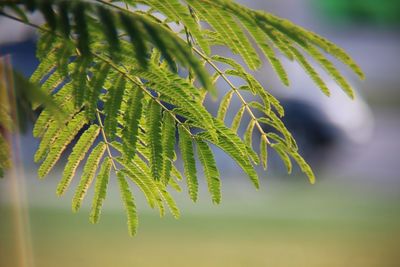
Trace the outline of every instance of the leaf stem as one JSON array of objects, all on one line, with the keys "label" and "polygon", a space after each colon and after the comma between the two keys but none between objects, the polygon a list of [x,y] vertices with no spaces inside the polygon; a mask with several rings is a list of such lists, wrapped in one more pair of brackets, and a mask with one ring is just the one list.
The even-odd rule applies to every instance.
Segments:
[{"label": "leaf stem", "polygon": [[111,160],[112,165],[114,169],[117,172],[119,170],[116,165],[114,159],[114,158],[111,152],[110,148],[110,144],[107,138],[104,130],[104,126],[101,120],[101,119],[100,115],[99,110],[96,109],[96,113],[97,119],[99,123],[101,133],[104,141],[106,145],[106,149],[107,153]]},{"label": "leaf stem", "polygon": [[266,140],[267,144],[270,144],[266,134],[262,128],[256,117],[249,106],[247,102],[244,98],[240,92],[232,83],[226,76],[215,64],[209,57],[204,54],[198,49],[195,47],[191,46],[194,52],[195,52],[209,64],[225,81],[228,84],[238,97],[242,103],[245,107],[252,120],[254,120],[257,128],[260,132],[262,136]]}]

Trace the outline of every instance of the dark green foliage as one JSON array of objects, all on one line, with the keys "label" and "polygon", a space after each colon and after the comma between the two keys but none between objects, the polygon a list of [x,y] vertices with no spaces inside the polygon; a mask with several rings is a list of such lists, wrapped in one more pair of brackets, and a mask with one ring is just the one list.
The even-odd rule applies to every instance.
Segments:
[{"label": "dark green foliage", "polygon": [[115,81],[112,87],[108,91],[107,97],[106,101],[104,105],[104,111],[106,115],[104,122],[104,129],[105,133],[110,141],[115,139],[118,123],[116,119],[118,116],[126,84],[125,80],[120,75]]},{"label": "dark green foliage", "polygon": [[[96,179],[90,222],[98,222],[110,179],[116,177],[127,214],[129,234],[135,235],[138,222],[135,202],[128,179],[141,190],[150,206],[164,215],[167,207],[175,218],[179,217],[179,210],[167,189],[181,190],[182,175],[175,165],[176,127],[179,134],[179,148],[190,198],[195,202],[199,196],[195,153],[201,164],[213,204],[221,200],[221,184],[217,167],[211,147],[216,146],[229,155],[244,171],[256,188],[260,186],[256,167],[260,165],[267,170],[269,151],[275,151],[281,158],[290,173],[295,162],[312,183],[316,182],[311,168],[299,154],[296,142],[282,121],[284,110],[278,100],[246,69],[258,70],[261,66],[259,51],[265,56],[284,85],[289,85],[288,76],[279,58],[283,56],[299,63],[324,94],[329,95],[330,91],[321,75],[313,66],[313,60],[351,97],[355,97],[352,88],[326,54],[331,55],[346,65],[361,78],[365,77],[360,68],[343,50],[319,35],[266,12],[252,10],[229,0],[125,0],[126,7],[122,7],[111,1],[57,0],[25,1],[5,1],[0,3],[0,14],[25,23],[30,23],[24,11],[41,11],[47,23],[38,27],[40,34],[36,54],[41,63],[29,80],[39,86],[42,98],[52,96],[53,105],[44,105],[32,132],[41,141],[34,160],[41,163],[38,172],[40,177],[46,176],[75,139],[76,143],[68,157],[57,192],[60,196],[66,191],[79,165],[87,156],[82,175],[72,201],[72,211],[78,211],[92,183]],[[206,96],[217,99],[217,91],[214,85],[218,79],[228,85],[228,92],[222,98],[217,115],[213,116],[204,106]],[[0,177],[10,165],[9,152],[5,136],[0,134]],[[212,47],[222,46],[241,56],[247,67],[230,58],[212,54]],[[0,105],[0,127],[6,128],[9,115]],[[53,106],[61,108],[66,115],[60,121]],[[235,114],[229,128],[226,119],[228,110]],[[35,110],[44,103],[37,98],[32,104]],[[243,83],[236,87],[231,80],[233,76]],[[240,101],[240,107],[235,111],[231,101]],[[261,139],[259,147],[254,151],[256,137]],[[246,128],[244,135],[238,133],[241,125]]]},{"label": "dark green foliage", "polygon": [[99,6],[98,9],[97,7],[100,21],[104,27],[104,35],[108,42],[110,47],[109,46],[110,54],[115,56],[115,52],[119,51],[119,39],[116,27],[115,28],[114,16],[112,12],[106,8]]},{"label": "dark green foliage", "polygon": [[59,19],[60,31],[64,36],[64,37],[68,39],[71,31],[70,18],[69,19],[70,2],[67,1],[63,1],[59,3],[58,9]]},{"label": "dark green foliage", "polygon": [[140,67],[147,68],[147,46],[144,39],[143,40],[144,32],[143,25],[138,21],[123,13],[121,13],[120,16],[121,21],[126,31],[130,38],[130,40],[135,50],[135,54],[140,64],[139,65]]},{"label": "dark green foliage", "polygon": [[82,55],[87,57],[90,56],[90,46],[89,48],[90,41],[87,22],[86,16],[85,12],[86,12],[87,5],[83,2],[77,1],[74,4],[73,10],[72,10],[75,23],[75,30],[78,36],[77,47],[79,51]]}]

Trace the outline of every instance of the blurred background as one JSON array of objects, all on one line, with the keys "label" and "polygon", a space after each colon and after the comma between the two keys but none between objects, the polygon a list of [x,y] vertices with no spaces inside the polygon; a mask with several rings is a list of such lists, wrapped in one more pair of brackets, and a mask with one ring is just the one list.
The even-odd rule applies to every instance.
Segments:
[{"label": "blurred background", "polygon": [[[183,217],[176,221],[170,216],[160,219],[157,213],[149,209],[141,196],[137,193],[140,225],[137,237],[129,238],[125,223],[125,217],[116,188],[111,184],[99,225],[91,225],[88,220],[89,200],[79,214],[72,214],[70,207],[72,192],[61,198],[56,197],[55,188],[60,176],[56,171],[44,181],[37,180],[33,154],[39,143],[32,137],[31,126],[14,141],[14,150],[21,163],[10,175],[20,179],[0,179],[0,266],[242,266],[383,266],[399,266],[400,232],[400,143],[398,139],[400,130],[400,1],[394,0],[323,0],[257,0],[240,2],[254,9],[261,9],[289,19],[326,37],[345,49],[361,66],[368,79],[359,82],[344,66],[338,65],[358,91],[356,101],[349,100],[335,84],[327,80],[333,92],[332,98],[325,98],[297,64],[285,62],[291,81],[290,88],[283,87],[267,63],[256,75],[265,87],[273,92],[287,108],[285,121],[299,143],[300,149],[316,171],[317,183],[311,187],[303,175],[296,172],[290,176],[285,174],[281,163],[273,157],[268,173],[261,172],[262,182],[261,190],[256,191],[235,164],[225,155],[216,151],[222,179],[223,201],[218,207],[212,204],[203,182],[199,203],[193,204],[184,193],[176,195]],[[9,55],[15,68],[28,77],[37,64],[35,57],[35,31],[0,17],[0,55]],[[218,87],[222,93],[228,89],[221,82]],[[217,53],[230,54],[216,48]]]}]

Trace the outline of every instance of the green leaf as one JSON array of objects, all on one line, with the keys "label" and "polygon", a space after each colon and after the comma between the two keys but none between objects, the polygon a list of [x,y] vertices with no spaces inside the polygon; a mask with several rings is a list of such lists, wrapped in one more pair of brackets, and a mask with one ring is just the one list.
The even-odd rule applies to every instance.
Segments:
[{"label": "green leaf", "polygon": [[106,145],[104,142],[100,142],[92,151],[85,164],[80,182],[75,192],[72,202],[72,209],[75,213],[78,211],[90,185],[95,177],[96,171],[99,165],[100,161],[103,156],[106,149]]},{"label": "green leaf", "polygon": [[86,59],[79,57],[76,61],[76,63],[73,74],[71,76],[72,81],[73,81],[74,92],[75,104],[77,108],[81,107],[84,102],[85,98],[85,92],[88,91],[87,86],[87,68],[90,62]]},{"label": "green leaf", "polygon": [[176,139],[175,134],[175,121],[171,114],[164,112],[163,118],[163,122],[161,135],[162,141],[162,157],[163,157],[162,161],[161,176],[165,185],[167,185],[169,182],[171,174],[172,162],[174,154],[175,143]]},{"label": "green leaf", "polygon": [[38,170],[39,177],[42,178],[47,175],[54,166],[58,160],[68,144],[72,141],[79,131],[87,122],[84,113],[81,112],[74,117],[62,130],[59,135],[50,148],[49,152],[44,160],[40,166]]},{"label": "green leaf", "polygon": [[220,176],[218,171],[214,157],[212,152],[210,148],[207,143],[199,139],[196,139],[196,143],[197,145],[199,158],[204,170],[204,172],[208,186],[209,191],[212,197],[213,203],[219,204],[221,199],[221,184],[219,176]]},{"label": "green leaf", "polygon": [[93,124],[83,133],[74,147],[72,152],[69,157],[66,166],[65,166],[62,178],[57,188],[57,195],[61,195],[64,194],[70,183],[75,174],[77,168],[79,164],[85,156],[87,152],[97,137],[100,131],[100,126]]},{"label": "green leaf", "polygon": [[254,48],[251,44],[241,28],[235,21],[232,14],[221,8],[216,8],[211,4],[207,1],[187,0],[187,1],[197,12],[200,18],[208,23],[220,34],[222,38],[226,43],[226,45],[232,49],[234,53],[240,54],[243,58],[248,66],[252,69],[256,69],[262,64]]},{"label": "green leaf", "polygon": [[75,23],[75,29],[77,33],[78,37],[78,42],[77,46],[82,56],[86,57],[90,56],[90,49],[89,45],[90,41],[90,38],[88,30],[86,12],[87,7],[86,3],[78,1],[77,0],[74,4],[73,9],[73,16]]},{"label": "green leaf", "polygon": [[308,62],[306,59],[299,51],[292,47],[290,47],[290,48],[294,55],[297,59],[299,63],[315,83],[321,90],[325,95],[330,96],[330,91],[328,87],[327,87],[325,83],[319,75],[315,70]]},{"label": "green leaf", "polygon": [[129,233],[132,237],[136,234],[138,222],[137,213],[133,195],[132,194],[129,188],[129,186],[122,172],[117,172],[117,177],[121,195],[125,208],[127,217],[127,221]]},{"label": "green leaf", "polygon": [[289,152],[293,159],[296,161],[303,173],[305,173],[309,179],[309,180],[311,184],[315,184],[315,176],[311,168],[307,162],[302,158],[298,152],[292,150]]},{"label": "green leaf", "polygon": [[110,68],[109,64],[105,63],[100,64],[102,65],[98,65],[94,67],[93,73],[94,77],[90,80],[88,88],[83,88],[85,89],[84,96],[87,106],[87,114],[92,118],[96,117],[95,116],[96,110],[99,99],[100,94],[104,84],[107,78]]},{"label": "green leaf", "polygon": [[116,27],[114,20],[114,16],[112,12],[108,9],[104,7],[100,6],[97,7],[98,16],[102,25],[103,25],[104,36],[107,40],[108,41],[110,54],[115,56],[115,52],[119,51],[120,46],[119,39]]},{"label": "green leaf", "polygon": [[149,105],[148,118],[147,117],[148,133],[147,131],[148,137],[147,141],[150,151],[150,161],[151,173],[154,179],[158,181],[160,180],[162,173],[162,150],[161,127],[161,108],[159,104],[155,101],[151,101]]},{"label": "green leaf", "polygon": [[103,203],[106,197],[108,181],[109,181],[110,174],[112,163],[112,159],[108,157],[106,157],[103,161],[99,172],[96,179],[95,190],[92,205],[90,216],[90,221],[93,223],[97,223],[99,219]]},{"label": "green leaf", "polygon": [[217,141],[211,139],[211,136],[206,132],[202,132],[196,135],[197,136],[216,145],[222,149],[226,153],[238,163],[238,164],[249,177],[252,182],[257,189],[259,188],[259,181],[258,176],[253,166],[250,161],[249,157],[249,153],[251,153],[251,149],[248,149],[239,137],[232,131],[219,123],[215,122],[219,133]]},{"label": "green leaf", "polygon": [[195,203],[197,201],[198,191],[198,185],[196,165],[193,148],[192,140],[191,135],[186,131],[189,131],[181,125],[178,127],[179,135],[179,145],[184,166],[184,173],[187,179],[187,183],[190,197]]},{"label": "green leaf", "polygon": [[222,121],[226,120],[225,119],[226,114],[233,96],[234,92],[235,91],[231,90],[225,95],[221,101],[217,115],[217,118],[221,120]]},{"label": "green leaf", "polygon": [[142,24],[138,21],[123,13],[120,13],[120,19],[126,31],[130,38],[131,43],[134,47],[136,57],[138,60],[140,64],[139,65],[140,67],[147,68],[147,46],[145,40],[143,39],[144,33],[144,29]]},{"label": "green leaf", "polygon": [[106,135],[109,140],[113,140],[115,139],[118,123],[116,119],[120,110],[121,105],[126,84],[125,80],[121,75],[115,80],[115,85],[111,87],[108,91],[104,105],[104,112],[105,116],[104,125],[104,130]]},{"label": "green leaf", "polygon": [[139,125],[139,121],[142,115],[142,101],[144,97],[144,94],[142,89],[138,87],[130,88],[129,94],[129,98],[127,108],[123,117],[123,122],[124,128],[122,132],[122,141],[124,145],[123,150],[127,158],[129,159],[134,157],[136,150],[136,145],[138,137]]},{"label": "green leaf", "polygon": [[244,135],[244,141],[247,146],[251,148],[252,146],[252,137],[254,128],[256,121],[252,119],[249,123]]},{"label": "green leaf", "polygon": [[260,152],[261,160],[264,170],[267,170],[268,162],[268,154],[267,143],[267,139],[265,135],[263,135],[262,137],[261,135],[260,146]]},{"label": "green leaf", "polygon": [[231,127],[232,131],[237,132],[238,129],[240,125],[240,123],[242,119],[244,112],[246,108],[245,106],[242,106],[237,113],[234,118],[232,122],[232,123]]},{"label": "green leaf", "polygon": [[292,163],[290,159],[285,150],[285,147],[278,143],[279,144],[271,144],[271,147],[275,150],[282,160],[286,167],[289,174],[292,172]]}]

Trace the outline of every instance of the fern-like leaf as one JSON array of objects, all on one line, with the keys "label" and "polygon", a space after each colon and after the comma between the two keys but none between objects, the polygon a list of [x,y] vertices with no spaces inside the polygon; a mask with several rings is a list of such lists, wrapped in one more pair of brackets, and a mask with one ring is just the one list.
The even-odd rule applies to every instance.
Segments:
[{"label": "fern-like leaf", "polygon": [[163,122],[161,135],[162,141],[162,167],[161,176],[165,185],[167,185],[169,182],[171,174],[172,162],[174,154],[175,142],[176,141],[175,134],[175,121],[171,114],[165,112],[163,116]]},{"label": "fern-like leaf", "polygon": [[252,146],[252,138],[254,127],[256,122],[255,120],[251,120],[249,123],[244,135],[244,140],[246,145],[251,148]]},{"label": "fern-like leaf", "polygon": [[[82,88],[80,89],[85,91],[85,95],[84,97],[87,102],[87,114],[92,118],[96,117],[95,116],[97,106],[99,97],[100,94],[107,77],[110,67],[108,64],[104,63],[99,66],[96,66],[94,70],[93,69],[94,75],[94,76],[90,81],[89,86],[86,90]],[[109,106],[113,107],[114,102]]]},{"label": "fern-like leaf", "polygon": [[287,172],[290,174],[292,171],[292,163],[284,147],[280,144],[272,144],[271,147],[275,150],[282,160],[287,169]]},{"label": "fern-like leaf", "polygon": [[238,128],[239,128],[240,124],[241,121],[246,108],[245,106],[242,106],[236,114],[232,122],[231,128],[233,132],[237,132]]},{"label": "fern-like leaf", "polygon": [[121,172],[117,172],[117,177],[121,195],[125,208],[127,216],[127,220],[129,233],[133,237],[136,233],[137,229],[138,221],[135,203],[134,198],[129,188],[129,185],[125,179],[124,174]]},{"label": "fern-like leaf", "polygon": [[201,140],[197,139],[196,142],[197,145],[199,158],[204,170],[204,172],[208,186],[209,191],[212,197],[213,203],[219,204],[221,199],[221,182],[219,176],[219,172],[217,168],[213,154],[210,148],[207,143]]},{"label": "fern-like leaf", "polygon": [[90,128],[83,133],[78,141],[74,147],[72,152],[69,157],[66,166],[65,166],[62,178],[58,186],[56,191],[58,195],[62,195],[68,187],[74,175],[79,164],[85,156],[87,152],[97,137],[100,131],[100,126],[92,124]]},{"label": "fern-like leaf", "polygon": [[125,126],[122,133],[122,140],[124,145],[123,150],[127,158],[129,159],[134,157],[136,150],[136,144],[138,135],[139,125],[139,121],[142,115],[142,101],[144,94],[142,90],[137,87],[133,87],[130,91],[130,96],[128,101],[128,105],[123,118],[124,126]]},{"label": "fern-like leaf", "polygon": [[115,82],[115,86],[112,86],[108,91],[107,99],[104,105],[104,112],[106,116],[104,122],[104,130],[109,140],[114,140],[115,138],[116,129],[118,124],[117,120],[115,119],[118,115],[120,109],[125,88],[126,84],[124,77],[119,76]]},{"label": "fern-like leaf", "polygon": [[204,132],[197,134],[198,137],[215,144],[219,147],[232,158],[233,158],[248,176],[256,188],[259,188],[259,181],[258,176],[251,163],[249,159],[249,154],[251,151],[246,148],[246,146],[238,136],[228,128],[222,125],[217,122],[215,122],[218,128],[220,134],[217,141],[212,140],[211,136],[206,132]]},{"label": "fern-like leaf", "polygon": [[233,96],[234,92],[235,91],[231,90],[225,95],[221,101],[217,115],[217,118],[221,120],[222,121],[226,120],[225,119],[226,114]]},{"label": "fern-like leaf", "polygon": [[198,185],[196,165],[194,155],[192,139],[190,135],[184,127],[185,126],[178,126],[179,136],[179,145],[184,165],[184,172],[187,179],[187,183],[190,197],[194,202],[197,201],[198,189]]},{"label": "fern-like leaf", "polygon": [[72,209],[74,212],[78,211],[89,187],[95,177],[96,171],[100,162],[100,161],[103,156],[106,149],[106,145],[104,142],[100,142],[93,150],[87,160],[84,167],[81,179],[77,188],[74,195],[72,202]]},{"label": "fern-like leaf", "polygon": [[161,123],[161,109],[159,104],[155,101],[151,101],[149,105],[149,111],[147,120],[148,126],[148,144],[151,152],[150,161],[151,171],[152,177],[156,180],[160,180],[161,176],[162,166],[162,149],[161,128],[162,124]]},{"label": "fern-like leaf", "polygon": [[111,168],[112,166],[112,159],[108,157],[103,160],[103,161],[99,172],[96,179],[95,190],[92,205],[90,216],[90,221],[93,223],[97,223],[99,219],[103,203],[106,197],[107,190],[107,186],[109,181]]},{"label": "fern-like leaf", "polygon": [[225,41],[228,46],[232,48],[234,53],[240,54],[251,69],[256,69],[260,66],[261,62],[254,48],[251,44],[241,28],[234,20],[231,14],[223,9],[214,8],[214,6],[207,1],[187,0],[188,3],[196,10],[198,15],[204,20],[210,24],[221,36]]},{"label": "fern-like leaf", "polygon": [[46,176],[56,163],[65,149],[68,144],[72,141],[79,131],[87,122],[84,114],[81,112],[72,119],[63,129],[58,138],[54,142],[51,147],[45,159],[40,166],[38,172],[40,178]]},{"label": "fern-like leaf", "polygon": [[265,135],[261,136],[260,145],[260,152],[261,162],[263,166],[264,170],[267,170],[268,162],[268,154],[267,143],[267,139]]}]

